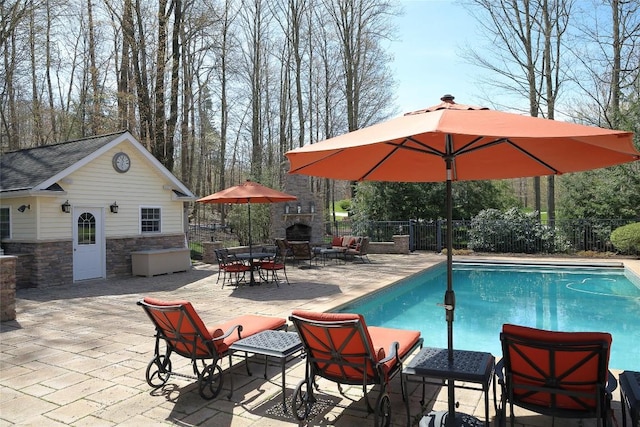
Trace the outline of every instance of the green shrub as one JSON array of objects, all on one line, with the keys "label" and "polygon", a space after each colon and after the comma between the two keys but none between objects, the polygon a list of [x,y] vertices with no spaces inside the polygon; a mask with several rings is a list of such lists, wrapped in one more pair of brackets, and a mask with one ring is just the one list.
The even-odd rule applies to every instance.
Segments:
[{"label": "green shrub", "polygon": [[610,239],[615,248],[622,254],[635,255],[640,254],[640,223],[632,223],[615,229],[611,234]]},{"label": "green shrub", "polygon": [[343,211],[349,211],[351,208],[351,201],[349,200],[342,200],[338,202],[338,204]]},{"label": "green shrub", "polygon": [[551,228],[539,222],[535,212],[527,213],[516,208],[511,208],[504,212],[494,209],[487,209],[480,212],[472,219],[468,247],[476,252],[497,252],[534,253],[538,252],[549,253],[554,252],[555,233]]}]

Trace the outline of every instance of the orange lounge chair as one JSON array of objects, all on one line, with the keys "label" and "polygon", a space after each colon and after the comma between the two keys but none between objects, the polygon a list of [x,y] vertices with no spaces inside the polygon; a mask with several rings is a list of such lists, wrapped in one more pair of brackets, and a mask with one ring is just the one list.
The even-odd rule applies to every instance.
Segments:
[{"label": "orange lounge chair", "polygon": [[503,351],[503,358],[496,365],[496,374],[502,389],[501,408],[501,416],[506,419],[506,402],[510,405],[511,425],[514,426],[513,404],[534,412],[559,418],[596,418],[599,426],[608,424],[612,392],[617,388],[617,382],[608,369],[609,356],[612,339],[611,334],[596,332],[558,332],[505,324],[500,335]]},{"label": "orange lounge chair", "polygon": [[[223,384],[223,372],[219,363],[224,356],[229,355],[230,370],[232,366],[232,357],[228,347],[238,340],[266,330],[286,329],[286,319],[254,315],[243,315],[218,325],[207,328],[189,301],[162,301],[147,297],[137,303],[143,308],[155,326],[155,353],[146,370],[146,381],[151,387],[160,388],[174,375],[197,380],[200,395],[206,399],[213,399],[219,394]],[[172,371],[171,355],[174,353],[191,360],[194,376],[182,374]],[[233,392],[233,379],[231,375],[229,399]],[[161,354],[161,341],[166,344],[165,353]],[[201,367],[197,366],[200,361]]]},{"label": "orange lounge chair", "polygon": [[[403,360],[416,349],[422,346],[422,339],[419,331],[415,331],[367,326],[362,315],[341,313],[321,313],[295,310],[290,317],[297,330],[306,351],[306,375],[296,388],[292,404],[293,412],[301,422],[307,418],[315,401],[314,390],[317,386],[315,377],[321,377],[336,383],[342,394],[341,384],[362,385],[368,412],[375,412],[375,425],[388,425],[391,411],[388,391],[389,381],[402,370]],[[381,389],[374,410],[369,401],[367,390],[368,385],[379,385]]]}]

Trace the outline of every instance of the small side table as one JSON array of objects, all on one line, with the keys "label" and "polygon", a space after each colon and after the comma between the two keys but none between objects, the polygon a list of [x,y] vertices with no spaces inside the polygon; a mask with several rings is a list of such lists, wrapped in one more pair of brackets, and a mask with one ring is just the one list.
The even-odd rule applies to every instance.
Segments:
[{"label": "small side table", "polygon": [[286,390],[285,371],[285,363],[295,355],[303,351],[303,345],[296,332],[290,332],[270,330],[266,330],[239,340],[232,344],[229,348],[235,352],[240,352],[251,353],[265,356],[265,363],[264,378],[267,379],[267,357],[277,358],[281,361],[282,377],[283,411],[287,411],[286,399],[285,394]]},{"label": "small side table", "polygon": [[[491,353],[460,350],[453,350],[453,362],[448,361],[448,349],[427,347],[421,350],[402,371],[403,393],[407,392],[407,383],[412,376],[420,377],[423,385],[422,390],[422,405],[424,402],[425,384],[443,385],[449,380],[453,380],[456,388],[482,390],[485,398],[485,410],[486,426],[490,426],[489,415],[489,401],[488,390],[493,377],[495,364],[495,358]],[[460,381],[479,384],[480,388],[456,385],[454,381]],[[408,396],[403,396],[405,401],[408,423],[410,424],[410,412]],[[426,379],[440,379],[438,383]]]},{"label": "small side table", "polygon": [[337,264],[341,256],[344,262],[344,250],[339,249],[335,248],[315,248],[314,250],[322,261],[324,267],[328,260],[333,258]]},{"label": "small side table", "polygon": [[621,398],[622,413],[623,423],[623,427],[627,427],[627,421],[626,410],[628,407],[632,423],[632,427],[639,427],[640,423],[640,372],[629,371],[625,371],[620,374],[619,378]]}]

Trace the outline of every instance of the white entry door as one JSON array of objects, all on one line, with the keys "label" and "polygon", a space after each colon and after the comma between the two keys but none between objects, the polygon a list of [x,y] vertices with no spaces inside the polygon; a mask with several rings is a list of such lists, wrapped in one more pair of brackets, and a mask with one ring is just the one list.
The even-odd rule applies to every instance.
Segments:
[{"label": "white entry door", "polygon": [[103,220],[103,208],[80,208],[74,208],[73,213],[74,222],[73,227],[73,275],[75,281],[105,277],[105,246]]}]

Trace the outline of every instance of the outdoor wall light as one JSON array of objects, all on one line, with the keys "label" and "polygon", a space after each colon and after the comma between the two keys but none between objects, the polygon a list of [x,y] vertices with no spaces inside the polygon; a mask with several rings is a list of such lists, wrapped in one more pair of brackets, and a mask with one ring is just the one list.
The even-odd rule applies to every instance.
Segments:
[{"label": "outdoor wall light", "polygon": [[22,213],[26,210],[30,210],[30,205],[24,205],[24,204],[20,206],[17,210]]},{"label": "outdoor wall light", "polygon": [[116,214],[118,213],[119,206],[116,204],[118,203],[114,201],[114,203],[110,205],[110,212]]},{"label": "outdoor wall light", "polygon": [[309,209],[310,213],[315,213],[315,204],[312,200],[309,205]]},{"label": "outdoor wall light", "polygon": [[289,214],[290,212],[290,206],[289,204],[285,204],[284,207],[284,212],[285,214]]},{"label": "outdoor wall light", "polygon": [[61,206],[61,208],[62,212],[66,213],[70,213],[71,211],[71,206],[68,200],[66,200]]}]

